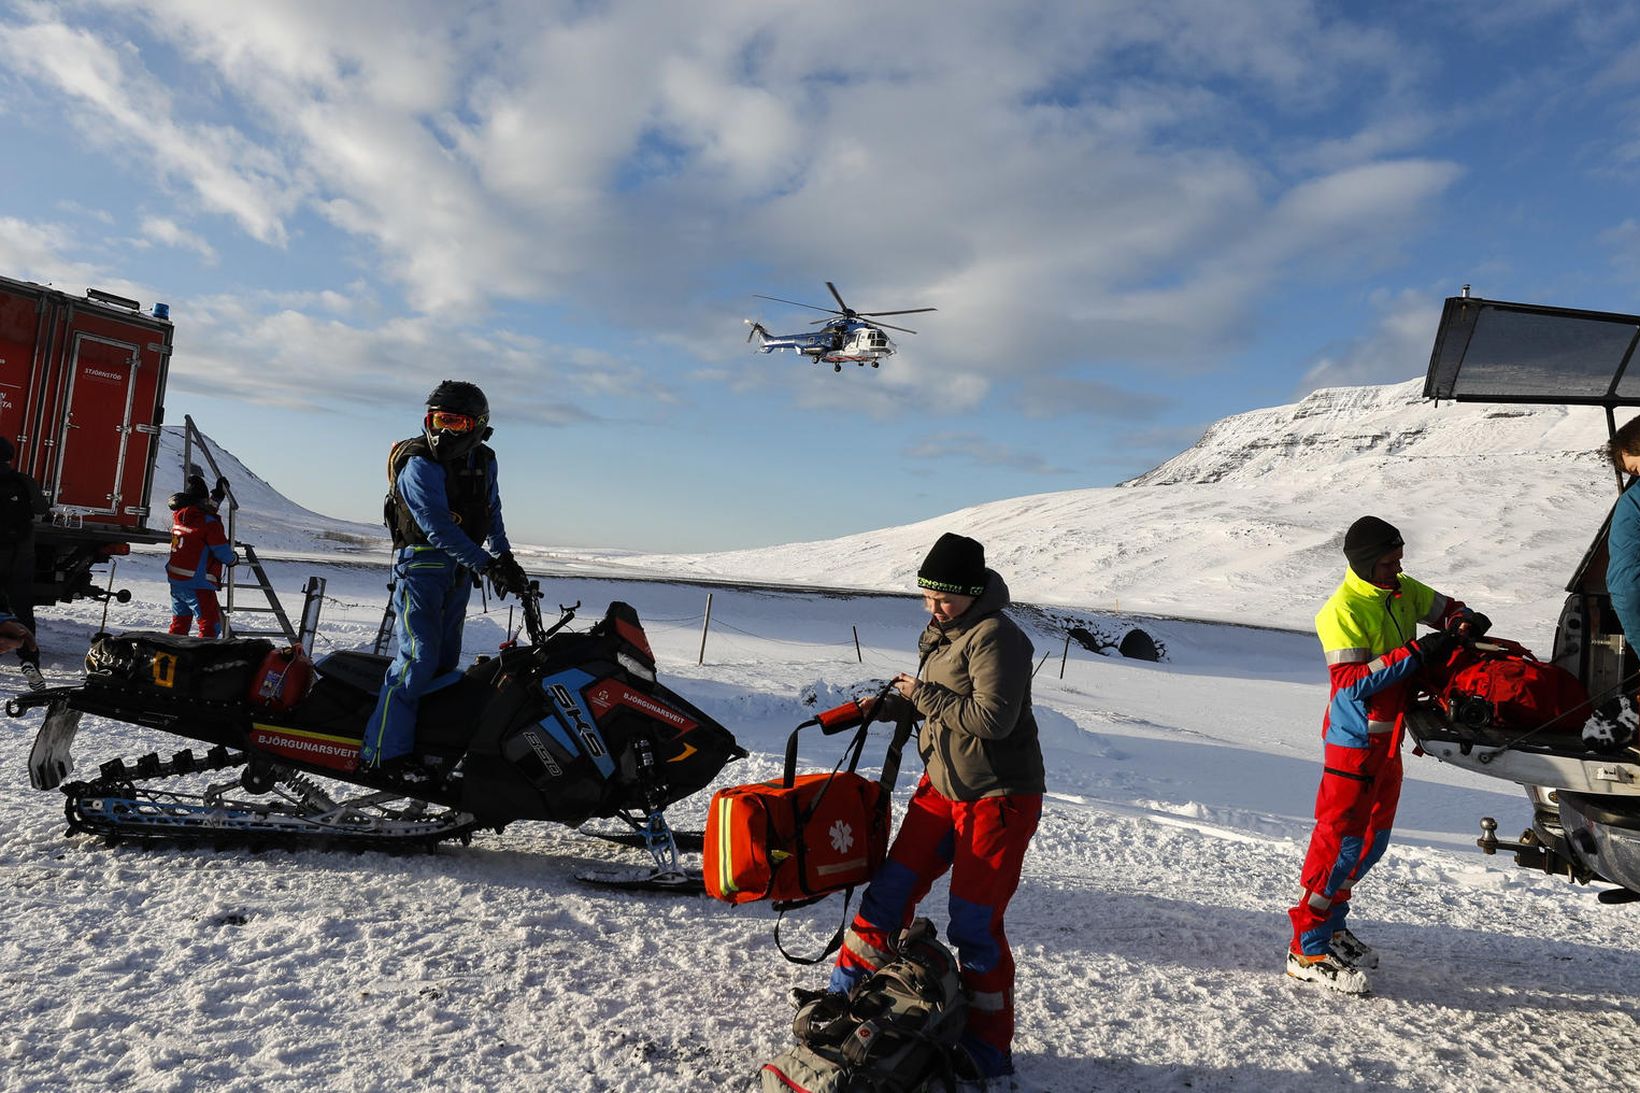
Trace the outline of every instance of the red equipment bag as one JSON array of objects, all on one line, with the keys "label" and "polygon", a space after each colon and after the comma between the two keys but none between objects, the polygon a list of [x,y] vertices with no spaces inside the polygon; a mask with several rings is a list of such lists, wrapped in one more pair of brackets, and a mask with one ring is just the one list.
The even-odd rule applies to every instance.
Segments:
[{"label": "red equipment bag", "polygon": [[[889,801],[904,739],[897,731],[880,779],[872,782],[855,772],[869,727],[858,704],[851,701],[799,725],[788,738],[782,779],[720,790],[712,798],[705,837],[703,872],[708,894],[732,904],[768,899],[781,903],[803,902],[868,881],[886,857],[891,823]],[[819,724],[826,736],[858,728],[847,751],[848,767],[825,773],[796,775],[797,741],[802,729]]]},{"label": "red equipment bag", "polygon": [[1575,675],[1557,666],[1541,662],[1525,647],[1508,639],[1490,638],[1457,648],[1445,665],[1425,669],[1423,684],[1448,722],[1473,729],[1487,729],[1511,733],[1552,732],[1578,733],[1590,714],[1588,691]]},{"label": "red equipment bag", "polygon": [[314,680],[314,665],[299,643],[288,647],[274,649],[265,656],[250,686],[248,699],[256,704],[277,712],[289,711],[306,696]]}]

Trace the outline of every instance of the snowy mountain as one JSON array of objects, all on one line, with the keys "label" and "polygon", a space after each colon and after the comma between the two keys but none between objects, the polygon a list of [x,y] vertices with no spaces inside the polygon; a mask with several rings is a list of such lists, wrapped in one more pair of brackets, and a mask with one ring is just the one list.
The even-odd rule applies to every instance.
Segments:
[{"label": "snowy mountain", "polygon": [[1212,425],[1196,445],[1150,472],[1118,487],[1064,491],[981,504],[929,520],[828,541],[689,556],[603,554],[605,565],[632,571],[897,590],[912,588],[917,563],[940,531],[955,530],[978,537],[1019,600],[1308,629],[1315,608],[1341,577],[1343,532],[1358,515],[1374,513],[1399,526],[1408,542],[1406,569],[1437,587],[1481,607],[1522,640],[1546,645],[1571,572],[1615,497],[1615,483],[1598,450],[1607,435],[1599,410],[1435,404],[1421,399],[1421,380],[1396,385],[1318,391],[1295,404],[1236,415]]},{"label": "snowy mountain", "polygon": [[[251,544],[260,551],[349,553],[354,552],[377,552],[385,555],[389,545],[382,525],[363,524],[325,516],[292,502],[210,437],[203,438],[218,470],[228,478],[239,508],[235,516],[234,538]],[[186,476],[184,428],[165,426],[160,436],[153,483],[148,500],[152,526],[163,527],[168,523],[167,498],[182,488]],[[197,446],[191,453],[192,468],[209,482],[216,480],[210,462]]]}]

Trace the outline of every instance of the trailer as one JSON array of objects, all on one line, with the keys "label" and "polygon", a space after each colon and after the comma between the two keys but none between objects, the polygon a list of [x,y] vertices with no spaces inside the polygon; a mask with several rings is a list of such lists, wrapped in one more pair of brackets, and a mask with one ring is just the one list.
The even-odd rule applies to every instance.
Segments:
[{"label": "trailer", "polygon": [[128,551],[132,543],[161,543],[169,540],[169,527],[150,529],[148,500],[153,478],[173,334],[167,306],[158,302],[146,313],[139,302],[91,288],[78,297],[44,285],[0,277],[0,435],[15,442],[15,467],[38,480],[52,508],[37,530],[34,605],[108,594],[93,585],[91,566]]}]

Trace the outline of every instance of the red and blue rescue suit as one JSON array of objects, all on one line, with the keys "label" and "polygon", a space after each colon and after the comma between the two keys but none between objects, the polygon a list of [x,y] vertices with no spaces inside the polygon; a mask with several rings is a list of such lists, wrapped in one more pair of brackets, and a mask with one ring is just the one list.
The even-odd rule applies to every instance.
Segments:
[{"label": "red and blue rescue suit", "polygon": [[1029,690],[1033,658],[1030,640],[1002,611],[1010,599],[1002,578],[988,569],[985,591],[962,616],[946,623],[930,622],[919,642],[924,667],[910,700],[922,720],[918,747],[926,767],[884,863],[871,882],[846,937],[827,989],[845,993],[890,959],[890,937],[911,922],[917,906],[937,878],[951,870],[948,937],[958,952],[961,979],[971,998],[962,1044],[985,1075],[1012,1074],[1015,966],[1004,928],[1004,913],[1019,883],[1024,855],[1040,819],[1045,772]]},{"label": "red and blue rescue suit", "polygon": [[371,767],[413,751],[419,699],[423,696],[458,680],[465,615],[475,576],[494,560],[480,545],[487,539],[497,554],[510,550],[503,523],[494,452],[483,444],[447,463],[437,462],[425,440],[419,437],[395,446],[393,484],[395,557],[393,603],[398,648],[365,731],[360,763]]},{"label": "red and blue rescue suit", "polygon": [[1402,783],[1401,745],[1405,712],[1421,662],[1418,653],[1408,646],[1419,622],[1443,630],[1465,611],[1463,605],[1402,574],[1395,589],[1379,587],[1350,570],[1314,621],[1329,666],[1331,697],[1323,722],[1324,766],[1315,808],[1316,823],[1302,871],[1302,897],[1289,912],[1294,931],[1292,950],[1313,956],[1328,953],[1332,933],[1344,928],[1352,888],[1386,852]]},{"label": "red and blue rescue suit", "polygon": [[199,636],[209,638],[221,636],[221,617],[216,592],[222,585],[224,566],[231,564],[235,558],[220,517],[208,504],[190,503],[174,510],[170,554],[167,570],[174,614],[169,629],[171,634],[186,634],[197,616]]}]

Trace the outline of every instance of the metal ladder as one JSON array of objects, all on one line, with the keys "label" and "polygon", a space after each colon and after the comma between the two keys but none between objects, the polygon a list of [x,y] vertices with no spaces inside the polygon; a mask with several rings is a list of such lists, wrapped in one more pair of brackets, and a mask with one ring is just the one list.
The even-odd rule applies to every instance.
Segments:
[{"label": "metal ladder", "polygon": [[[227,515],[224,521],[226,536],[255,577],[254,588],[262,593],[268,606],[255,606],[241,602],[240,590],[242,583],[250,590],[250,582],[242,582],[237,579],[238,566],[226,567],[224,602],[222,606],[222,635],[224,639],[236,636],[262,636],[281,637],[312,652],[326,583],[325,578],[310,575],[303,590],[304,602],[299,626],[293,626],[253,546],[237,540],[235,525],[239,506],[230,481],[226,486]],[[190,415],[185,415],[183,474],[185,479],[193,470],[192,453],[196,442],[212,472],[214,482],[225,479],[208,445]],[[235,625],[234,618],[241,613],[272,615],[278,629],[253,629]]]}]

